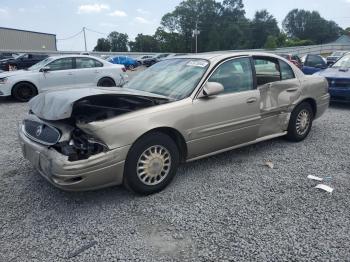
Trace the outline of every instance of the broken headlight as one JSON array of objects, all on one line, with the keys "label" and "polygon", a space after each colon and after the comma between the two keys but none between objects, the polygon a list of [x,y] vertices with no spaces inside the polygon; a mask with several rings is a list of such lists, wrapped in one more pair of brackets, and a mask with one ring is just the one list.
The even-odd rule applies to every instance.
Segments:
[{"label": "broken headlight", "polygon": [[75,129],[72,133],[69,141],[59,143],[55,148],[64,155],[68,156],[68,161],[75,161],[87,159],[91,156],[104,152],[108,151],[108,146],[101,141],[85,133],[79,129]]}]

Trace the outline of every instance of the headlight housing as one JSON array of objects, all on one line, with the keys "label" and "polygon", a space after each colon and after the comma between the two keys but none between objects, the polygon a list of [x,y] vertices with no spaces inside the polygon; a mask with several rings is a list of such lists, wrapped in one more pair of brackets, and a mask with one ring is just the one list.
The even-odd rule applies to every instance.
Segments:
[{"label": "headlight housing", "polygon": [[2,77],[4,78],[0,78],[0,84],[6,84],[8,80],[8,78],[6,77]]}]

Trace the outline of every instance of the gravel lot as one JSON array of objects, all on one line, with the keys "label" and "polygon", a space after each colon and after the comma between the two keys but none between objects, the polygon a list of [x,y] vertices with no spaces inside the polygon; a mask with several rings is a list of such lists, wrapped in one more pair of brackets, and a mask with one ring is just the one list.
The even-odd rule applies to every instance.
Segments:
[{"label": "gravel lot", "polygon": [[[17,126],[27,111],[27,105],[3,98],[0,102],[0,167],[0,261],[206,261],[288,261],[350,261],[350,227],[349,223],[350,183],[349,175],[350,139],[350,105],[333,105],[324,117],[314,123],[313,129],[306,141],[296,144],[277,139],[222,154],[182,166],[172,184],[161,193],[146,197],[135,196],[121,187],[116,187],[93,192],[69,193],[54,188],[43,179],[22,156],[16,133]],[[313,188],[317,183],[305,178],[309,174],[332,178],[327,182],[336,189],[332,195]],[[266,160],[271,160],[275,166],[274,170],[264,166]]]}]

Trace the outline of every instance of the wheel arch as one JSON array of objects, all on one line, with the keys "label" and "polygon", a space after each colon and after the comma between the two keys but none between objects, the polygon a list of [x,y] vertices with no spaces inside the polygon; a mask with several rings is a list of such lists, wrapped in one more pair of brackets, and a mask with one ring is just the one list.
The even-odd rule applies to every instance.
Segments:
[{"label": "wheel arch", "polygon": [[116,86],[116,83],[114,79],[110,76],[104,76],[100,78],[97,83],[97,86],[99,86],[99,85],[104,79],[108,79],[112,81],[113,81],[113,82]]},{"label": "wheel arch", "polygon": [[317,104],[315,99],[310,97],[306,98],[305,98],[300,101],[298,101],[300,102],[296,104],[294,108],[295,108],[301,104],[305,102],[310,104],[312,108],[314,117],[316,116],[317,112]]},{"label": "wheel arch", "polygon": [[23,83],[27,83],[32,85],[36,90],[36,91],[38,95],[39,91],[37,85],[30,81],[26,80],[21,80],[12,85],[11,90],[11,96],[13,96],[13,92],[15,87],[16,87],[16,85]]},{"label": "wheel arch", "polygon": [[177,129],[170,127],[158,127],[153,129],[152,129],[143,134],[135,140],[134,144],[145,136],[151,133],[158,132],[168,135],[175,143],[177,146],[179,150],[180,156],[180,160],[181,162],[185,162],[187,158],[187,155],[188,151],[186,142],[183,136]]}]

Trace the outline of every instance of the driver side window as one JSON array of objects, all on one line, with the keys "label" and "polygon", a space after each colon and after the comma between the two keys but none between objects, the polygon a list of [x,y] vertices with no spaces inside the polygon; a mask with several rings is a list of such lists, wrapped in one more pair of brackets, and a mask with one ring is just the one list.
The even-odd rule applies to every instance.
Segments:
[{"label": "driver side window", "polygon": [[209,79],[208,82],[216,82],[221,83],[224,87],[224,94],[231,93],[246,91],[254,89],[253,74],[250,59],[250,58],[240,58],[234,59],[227,61],[220,65]]},{"label": "driver side window", "polygon": [[62,58],[54,61],[47,65],[50,67],[50,71],[54,71],[65,70],[73,69],[73,58]]}]

